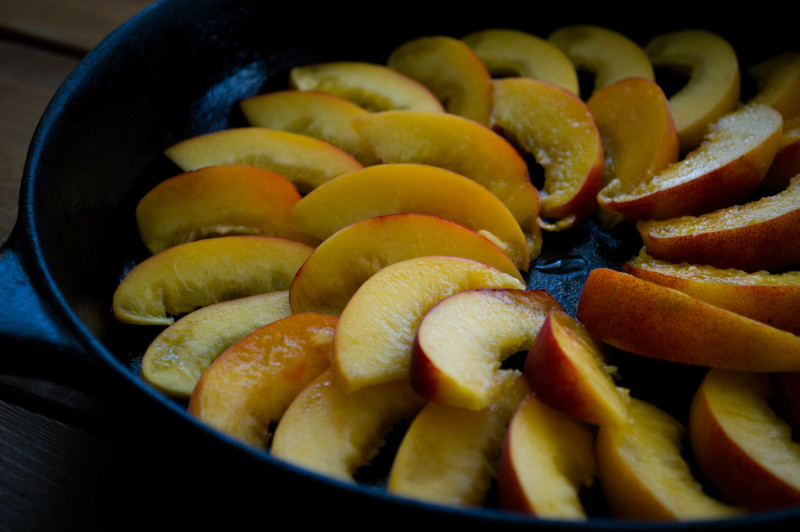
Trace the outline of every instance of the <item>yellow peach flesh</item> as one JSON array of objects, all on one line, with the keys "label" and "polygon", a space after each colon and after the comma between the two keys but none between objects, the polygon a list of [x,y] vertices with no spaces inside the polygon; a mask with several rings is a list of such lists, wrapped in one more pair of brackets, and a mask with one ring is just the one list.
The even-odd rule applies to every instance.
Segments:
[{"label": "yellow peach flesh", "polygon": [[488,126],[492,103],[492,90],[489,73],[481,60],[467,44],[449,36],[438,35],[417,38],[402,44],[392,51],[386,65],[418,81],[430,89],[443,104],[447,112],[468,118]]},{"label": "yellow peach flesh", "polygon": [[573,93],[579,94],[578,75],[570,59],[558,47],[544,39],[529,33],[513,29],[491,28],[467,34],[462,40],[472,48],[484,63],[491,74],[496,77],[516,76],[532,78],[550,82],[563,87]]},{"label": "yellow peach flesh", "polygon": [[217,303],[196,310],[176,321],[159,334],[148,347],[142,359],[141,375],[144,380],[162,392],[174,397],[188,399],[203,372],[223,351],[255,329],[277,320],[291,315],[288,290],[281,290]]}]

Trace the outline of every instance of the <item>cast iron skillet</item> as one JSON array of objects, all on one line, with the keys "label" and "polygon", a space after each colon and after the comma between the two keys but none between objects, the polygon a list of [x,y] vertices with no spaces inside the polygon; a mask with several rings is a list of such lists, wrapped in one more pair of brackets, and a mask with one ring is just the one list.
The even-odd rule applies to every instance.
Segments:
[{"label": "cast iron skillet", "polygon": [[[209,430],[185,414],[185,405],[164,398],[138,379],[138,360],[156,330],[118,324],[110,312],[111,296],[122,276],[147,254],[136,232],[133,213],[137,200],[156,183],[179,172],[163,155],[163,149],[186,137],[245,123],[235,104],[243,98],[286,86],[288,69],[295,65],[327,60],[351,59],[384,62],[390,49],[411,37],[436,34],[462,35],[486,27],[514,27],[542,36],[564,24],[593,23],[616,29],[642,43],[658,32],[698,26],[717,31],[732,42],[744,66],[791,48],[789,23],[756,12],[730,17],[699,14],[694,6],[664,5],[661,14],[646,14],[639,7],[615,11],[607,5],[545,7],[534,2],[493,2],[489,10],[435,2],[386,5],[355,1],[307,1],[291,5],[261,0],[167,0],[149,8],[116,31],[92,51],[64,83],[45,112],[31,144],[21,190],[18,222],[0,254],[0,329],[6,353],[25,353],[25,359],[3,360],[4,366],[64,379],[80,379],[87,387],[100,388],[122,407],[138,413],[143,444],[164,446],[165,464],[202,460],[228,475],[220,494],[257,479],[254,495],[277,516],[302,498],[302,522],[346,514],[348,523],[358,526],[357,515],[370,514],[373,525],[417,522],[565,530],[638,527],[600,517],[582,525],[533,520],[490,509],[459,510],[396,499],[371,486],[349,486],[286,466]],[[546,237],[544,254],[533,269],[528,285],[548,288],[568,310],[574,310],[584,277],[593,266],[619,267],[641,244],[627,231],[608,236],[590,224],[567,235]],[[680,418],[702,372],[619,356],[634,395],[655,400]],[[683,525],[679,528],[756,527],[799,519],[800,512],[786,511],[754,515],[733,522]],[[174,484],[176,493],[190,489],[168,473],[153,482]],[[668,524],[648,524],[650,528],[673,528]]]}]

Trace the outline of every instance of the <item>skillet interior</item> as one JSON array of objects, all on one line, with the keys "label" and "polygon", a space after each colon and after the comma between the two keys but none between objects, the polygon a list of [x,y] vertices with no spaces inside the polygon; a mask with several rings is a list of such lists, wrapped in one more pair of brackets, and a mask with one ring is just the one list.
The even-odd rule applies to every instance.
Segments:
[{"label": "skillet interior", "polygon": [[[254,0],[226,1],[166,1],[148,10],[109,37],[93,51],[65,83],[46,112],[32,144],[23,186],[19,232],[37,254],[59,307],[87,350],[93,351],[121,373],[149,400],[162,401],[136,379],[139,359],[156,330],[117,324],[110,311],[111,294],[128,269],[148,255],[137,234],[133,212],[137,202],[153,185],[179,171],[163,155],[163,149],[189,136],[246,123],[235,105],[246,96],[286,87],[288,69],[294,65],[327,60],[350,59],[383,62],[392,48],[410,37],[435,34],[461,35],[488,27],[515,27],[542,36],[567,23],[593,23],[617,29],[641,43],[661,31],[696,26],[717,31],[732,42],[744,66],[791,48],[786,22],[770,22],[765,13],[738,17],[735,24],[713,16],[697,15],[675,5],[656,17],[637,10],[631,18],[602,6],[542,10],[541,6],[520,2],[494,4],[491,11],[448,6],[442,14],[421,3],[377,7],[365,2],[306,2],[292,6]],[[583,230],[545,240],[546,251],[528,284],[549,289],[569,309],[573,308],[588,269],[599,266],[617,267],[640,246],[630,234],[608,237],[589,224]],[[672,378],[673,368],[648,361],[625,359],[627,375],[642,399],[670,397],[666,408],[681,417],[700,372],[682,370]],[[182,406],[163,401],[172,416],[203,432],[182,414]],[[304,476],[302,489],[327,488],[327,482]],[[550,263],[565,259],[567,269],[549,273]],[[520,520],[503,515],[504,524],[517,524]],[[239,448],[246,464],[254,454]],[[224,440],[221,453],[237,446]],[[345,490],[352,498],[361,492]]]}]

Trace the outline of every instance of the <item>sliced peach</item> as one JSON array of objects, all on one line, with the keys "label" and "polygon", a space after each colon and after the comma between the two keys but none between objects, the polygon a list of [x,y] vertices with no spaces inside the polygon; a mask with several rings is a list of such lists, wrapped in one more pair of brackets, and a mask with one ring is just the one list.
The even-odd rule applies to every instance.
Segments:
[{"label": "sliced peach", "polygon": [[596,207],[596,195],[602,184],[604,160],[602,139],[588,106],[575,94],[554,84],[534,79],[517,77],[493,80],[495,105],[491,124],[524,152],[531,154],[544,169],[544,184],[541,192],[540,225],[547,230],[562,230],[579,225],[593,213]]},{"label": "sliced peach", "polygon": [[537,397],[552,407],[573,417],[598,426],[610,424],[622,425],[628,422],[629,391],[615,384],[616,369],[607,363],[605,346],[586,331],[585,327],[569,314],[558,308],[550,310],[525,359],[524,374]]},{"label": "sliced peach", "polygon": [[385,65],[354,61],[336,61],[295,67],[290,70],[290,87],[302,90],[313,90],[334,94],[350,101],[369,111],[378,111],[404,109],[432,112],[444,112],[444,107],[432,91],[417,81]]},{"label": "sliced peach", "polygon": [[793,177],[800,175],[800,117],[790,120],[784,120],[784,127],[778,149],[761,184],[762,188],[768,193],[776,193],[786,188]]},{"label": "sliced peach", "polygon": [[341,97],[331,94],[317,91],[283,90],[250,97],[240,102],[240,108],[250,125],[307,135],[329,143],[343,150],[351,155],[363,165],[374,164],[375,157],[350,125],[350,120],[354,117],[369,111]]},{"label": "sliced peach", "polygon": [[757,94],[752,98],[751,102],[770,105],[781,113],[785,120],[790,120],[800,117],[800,68],[800,52],[786,52],[754,65],[747,70],[757,85]]},{"label": "sliced peach", "polygon": [[685,262],[673,263],[652,258],[643,248],[638,256],[634,257],[624,265],[624,272],[649,281],[678,290],[698,299],[787,331],[800,335],[800,272],[771,273],[763,271],[751,273],[740,270],[719,268],[712,266],[690,264]]},{"label": "sliced peach", "polygon": [[142,359],[141,375],[144,380],[167,395],[187,400],[203,372],[223,351],[254,330],[292,314],[287,289],[215,303],[192,312],[177,320],[158,335],[148,347]]},{"label": "sliced peach", "polygon": [[432,113],[409,111],[389,111],[357,117],[353,120],[353,126],[366,141],[383,163],[410,163],[427,164],[447,169],[470,178],[484,186],[499,198],[513,214],[525,234],[533,238],[531,249],[540,249],[540,229],[538,224],[539,206],[539,196],[537,190],[530,181],[527,164],[521,154],[505,139],[487,127],[472,120],[449,113]]},{"label": "sliced peach", "polygon": [[431,255],[450,255],[474,259],[494,267],[525,282],[522,275],[508,256],[490,240],[467,228],[443,218],[433,216],[409,213],[370,217],[340,230],[320,244],[296,274],[290,289],[290,303],[294,312],[304,312],[313,311],[339,315],[358,288],[370,277],[385,266],[410,258]]},{"label": "sliced peach", "polygon": [[588,519],[580,498],[581,489],[594,483],[597,467],[593,448],[594,436],[589,427],[549,406],[532,393],[519,406],[510,421],[504,444],[498,475],[498,496],[501,507],[547,519],[573,520],[582,521]]},{"label": "sliced peach", "polygon": [[443,168],[425,164],[403,163],[386,163],[372,166],[343,175],[319,187],[304,197],[295,205],[287,218],[287,223],[298,231],[324,240],[343,228],[359,221],[388,214],[411,213],[431,215],[447,219],[476,231],[498,244],[521,271],[527,270],[532,257],[538,255],[538,246],[535,251],[528,248],[528,240],[540,242],[541,234],[527,237],[506,205],[485,187],[469,178]]},{"label": "sliced peach", "polygon": [[798,441],[800,434],[800,372],[781,372],[772,374],[770,376],[774,391],[774,404],[779,417],[782,419],[791,427],[793,440]]},{"label": "sliced peach", "polygon": [[351,155],[329,143],[301,134],[259,127],[240,127],[211,132],[183,140],[166,149],[164,154],[184,171],[194,170],[205,166],[224,164],[246,164],[274,171],[287,177],[301,193],[306,193],[322,183],[338,175],[362,168],[361,164]]},{"label": "sliced peach", "polygon": [[677,420],[653,404],[633,398],[630,406],[631,420],[628,424],[620,426],[610,425],[601,426],[597,434],[596,452],[600,482],[604,496],[614,517],[647,521],[695,521],[730,518],[740,515],[741,511],[713,497],[705,492],[699,479],[695,477],[682,452],[686,428]]},{"label": "sliced peach", "polygon": [[637,228],[644,242],[647,252],[653,257],[671,262],[686,262],[711,265],[723,268],[734,268],[752,272],[760,270],[776,271],[800,262],[800,240],[797,229],[800,218],[800,179],[794,179],[788,188],[777,194],[740,205],[736,205],[695,217],[690,216],[658,221],[642,221],[637,224]]},{"label": "sliced peach", "polygon": [[410,360],[410,376],[412,384],[418,392],[429,400],[450,406],[476,410],[484,409],[494,402],[520,374],[519,370],[501,368],[501,364],[512,354],[529,350],[550,309],[561,305],[545,290],[489,289],[473,289],[459,292],[443,299],[427,311],[417,329]]},{"label": "sliced peach", "polygon": [[680,155],[678,136],[666,96],[661,88],[654,82],[643,78],[633,77],[614,82],[594,92],[587,102],[597,125],[602,141],[605,159],[603,185],[597,196],[600,207],[599,216],[605,227],[612,227],[622,220],[622,215],[605,209],[606,203],[614,201],[613,193],[625,193],[643,182],[649,181],[668,165],[677,161]]},{"label": "sliced peach", "polygon": [[227,236],[177,245],[145,259],[129,271],[119,284],[113,296],[113,311],[116,318],[124,323],[166,325],[173,323],[174,317],[217,302],[262,293],[289,289],[292,279],[303,263],[314,250],[310,245],[277,237],[255,236]]},{"label": "sliced peach", "polygon": [[713,369],[707,373],[692,402],[689,421],[689,434],[693,453],[702,475],[725,499],[750,510],[763,510],[792,507],[800,504],[800,444],[792,440],[790,426],[778,416],[770,405],[773,392],[769,378],[763,373],[738,372]]},{"label": "sliced peach", "polygon": [[323,314],[305,313],[292,315],[263,326],[236,342],[211,363],[197,383],[190,398],[187,411],[202,422],[238,440],[260,448],[267,448],[272,430],[296,396],[311,382],[329,366],[330,346],[337,318]]},{"label": "sliced peach", "polygon": [[575,316],[595,338],[627,352],[651,358],[692,365],[749,371],[800,371],[800,336],[782,330],[701,301],[679,291],[614,270],[599,268],[591,271],[583,287]]},{"label": "sliced peach", "polygon": [[411,420],[426,402],[414,392],[407,380],[396,381],[369,387],[350,393],[344,391],[336,378],[332,368],[328,368],[300,392],[284,413],[275,429],[270,450],[272,456],[300,467],[349,483],[354,483],[358,469],[368,464],[378,453],[388,432],[399,422]]},{"label": "sliced peach", "polygon": [[443,35],[435,35],[415,38],[404,43],[392,50],[386,65],[418,81],[430,89],[442,103],[447,112],[466,117],[488,126],[492,104],[492,89],[490,81],[491,77],[485,65],[471,48],[461,40]]},{"label": "sliced peach", "polygon": [[758,189],[778,148],[781,135],[782,119],[777,111],[763,104],[741,108],[725,116],[713,125],[704,143],[680,160],[666,166],[663,170],[631,187],[624,187],[622,182],[613,182],[603,190],[601,199],[603,207],[618,213],[630,220],[646,220],[670,218],[687,215],[697,215],[740,202]]},{"label": "sliced peach", "polygon": [[594,91],[623,78],[639,77],[654,81],[655,77],[652,65],[646,53],[637,43],[623,34],[609,28],[593,25],[572,25],[559,28],[546,38],[567,55],[578,70],[588,71],[594,75]]},{"label": "sliced peach", "polygon": [[332,351],[332,365],[347,392],[384,382],[408,378],[410,361],[415,332],[426,311],[437,302],[456,292],[476,288],[507,288],[522,289],[526,286],[516,277],[472,259],[446,256],[426,256],[405,260],[386,266],[364,282],[350,300],[340,315]]},{"label": "sliced peach", "polygon": [[706,30],[690,29],[666,33],[656,36],[646,44],[645,51],[654,67],[673,70],[688,77],[688,82],[670,97],[670,105],[680,139],[681,151],[685,153],[696,148],[702,141],[710,125],[735,109],[739,105],[740,89],[740,74],[738,58],[734,49],[722,36]]},{"label": "sliced peach", "polygon": [[393,461],[388,480],[387,489],[390,494],[436,503],[461,506],[477,506],[485,502],[487,494],[496,474],[507,426],[517,406],[530,392],[523,378],[518,377],[498,399],[483,410],[475,411],[428,402],[417,415],[404,435]]},{"label": "sliced peach", "polygon": [[300,198],[300,194],[291,182],[281,174],[248,165],[216,165],[178,174],[158,184],[145,195],[137,205],[136,216],[139,232],[144,243],[151,253],[156,253],[174,245],[211,237],[240,234],[276,236],[306,240],[309,244],[313,240],[285,227],[283,221]]},{"label": "sliced peach", "polygon": [[538,79],[556,84],[576,94],[580,91],[577,71],[568,56],[556,46],[546,40],[534,35],[520,30],[501,28],[490,28],[469,33],[462,40],[468,44],[485,64],[491,75],[496,77],[517,76]]}]

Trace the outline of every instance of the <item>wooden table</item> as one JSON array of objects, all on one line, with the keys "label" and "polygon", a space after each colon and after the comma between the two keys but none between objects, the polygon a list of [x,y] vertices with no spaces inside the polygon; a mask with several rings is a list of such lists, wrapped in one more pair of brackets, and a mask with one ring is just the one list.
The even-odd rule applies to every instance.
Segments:
[{"label": "wooden table", "polygon": [[[6,369],[0,357],[0,530],[111,530],[111,523],[133,523],[131,517],[143,515],[140,509],[152,506],[167,507],[166,501],[147,500],[156,493],[138,486],[162,481],[147,464],[155,465],[146,454],[134,449],[135,441],[121,427],[115,411],[103,402],[103,398],[67,384],[14,373]],[[0,242],[7,239],[15,221],[20,183],[28,145],[40,116],[57,88],[86,52],[116,27],[153,2],[149,0],[0,0]],[[130,461],[131,454],[139,459]]]}]

